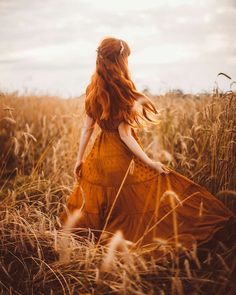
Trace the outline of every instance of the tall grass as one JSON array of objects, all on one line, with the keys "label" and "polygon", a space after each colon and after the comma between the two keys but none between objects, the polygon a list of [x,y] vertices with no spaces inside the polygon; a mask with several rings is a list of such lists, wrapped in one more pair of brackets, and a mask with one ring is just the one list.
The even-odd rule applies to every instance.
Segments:
[{"label": "tall grass", "polygon": [[[166,245],[164,241],[156,241],[166,255],[155,255],[151,252],[137,249],[132,251],[120,232],[116,233],[109,244],[96,244],[92,232],[84,230],[84,235],[80,237],[69,230],[61,230],[58,217],[66,200],[73,187],[73,169],[84,112],[83,96],[68,100],[52,97],[20,96],[16,93],[0,93],[0,143],[1,147],[0,164],[1,185],[0,194],[0,229],[1,233],[0,246],[0,294],[233,294],[236,286],[233,279],[236,269],[235,251],[236,245],[232,244],[230,239],[219,242],[215,240],[209,243],[208,248],[188,250],[180,253]],[[204,94],[198,96],[188,95],[182,96],[171,93],[165,95],[152,97],[161,112],[160,125],[137,131],[149,155],[166,163],[174,169],[207,188],[235,212],[236,146],[236,119],[235,115],[236,105],[236,95],[232,91],[222,95],[216,92],[212,95]],[[99,129],[97,128],[89,145],[91,146]],[[228,227],[229,238],[234,228]]]}]

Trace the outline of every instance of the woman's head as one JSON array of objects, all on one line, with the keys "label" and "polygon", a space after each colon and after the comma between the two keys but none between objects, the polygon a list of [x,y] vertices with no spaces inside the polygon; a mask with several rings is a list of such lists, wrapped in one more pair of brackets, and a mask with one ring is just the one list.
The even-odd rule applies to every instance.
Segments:
[{"label": "woman's head", "polygon": [[154,113],[158,113],[154,105],[144,94],[137,91],[135,86],[130,77],[128,66],[128,58],[131,53],[129,45],[123,40],[111,37],[107,37],[101,41],[97,49],[96,69],[93,75],[92,75],[90,84],[86,87],[86,110],[99,122],[103,120],[125,120],[126,122],[131,124],[135,121],[139,124],[138,115],[134,108],[135,102],[142,98],[144,99],[142,104],[143,108],[142,115],[150,121],[152,121],[147,115],[147,110],[148,110]]},{"label": "woman's head", "polygon": [[97,66],[101,65],[99,61],[103,62],[108,63],[110,62],[119,64],[121,66],[127,66],[126,62],[129,55],[130,55],[131,51],[127,43],[123,40],[110,37],[111,38],[106,38],[102,40],[96,51],[97,51]]}]

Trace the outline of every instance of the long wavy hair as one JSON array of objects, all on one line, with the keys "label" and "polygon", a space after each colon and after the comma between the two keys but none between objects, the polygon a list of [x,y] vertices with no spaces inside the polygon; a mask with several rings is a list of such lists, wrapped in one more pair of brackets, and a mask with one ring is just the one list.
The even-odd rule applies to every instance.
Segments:
[{"label": "long wavy hair", "polygon": [[88,114],[89,114],[99,123],[103,121],[124,120],[133,127],[135,122],[140,125],[145,121],[149,121],[155,123],[155,119],[150,117],[149,114],[157,114],[159,113],[154,104],[144,93],[138,92],[132,80],[131,80],[128,68],[128,57],[131,52],[130,48],[124,40],[108,37],[103,39],[97,49],[96,69],[86,90],[85,108]]}]

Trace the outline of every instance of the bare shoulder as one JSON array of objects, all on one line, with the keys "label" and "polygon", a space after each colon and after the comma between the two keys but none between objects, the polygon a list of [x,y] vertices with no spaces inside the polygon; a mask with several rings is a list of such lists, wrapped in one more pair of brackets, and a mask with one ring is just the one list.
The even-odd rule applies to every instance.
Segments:
[{"label": "bare shoulder", "polygon": [[96,120],[87,114],[86,113],[85,124],[84,122],[85,127],[91,128],[89,127],[94,127],[96,123]]},{"label": "bare shoulder", "polygon": [[131,132],[131,127],[127,122],[123,121],[121,121],[118,126],[118,130],[121,137],[124,136],[126,136],[130,134]]}]

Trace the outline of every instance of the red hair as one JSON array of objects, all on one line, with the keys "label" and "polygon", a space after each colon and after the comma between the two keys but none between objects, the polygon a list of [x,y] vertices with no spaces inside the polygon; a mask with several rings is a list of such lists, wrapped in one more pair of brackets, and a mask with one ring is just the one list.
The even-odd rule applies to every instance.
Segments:
[{"label": "red hair", "polygon": [[[133,81],[131,80],[128,68],[128,57],[131,52],[130,48],[124,40],[109,37],[102,40],[97,50],[96,69],[91,78],[90,84],[87,86],[86,91],[85,107],[88,114],[92,117],[99,123],[106,121],[118,120],[119,122],[123,120],[133,126],[134,121],[140,126],[140,118],[149,121],[154,122],[156,121],[148,117],[148,113],[158,114],[156,107],[146,95],[137,91]],[[141,114],[134,106],[137,101],[141,101]]]}]

